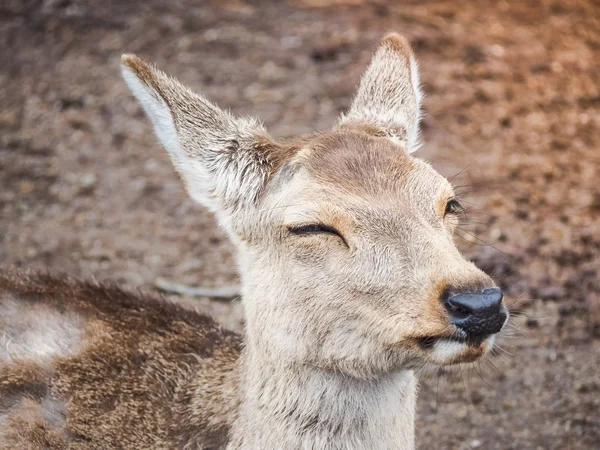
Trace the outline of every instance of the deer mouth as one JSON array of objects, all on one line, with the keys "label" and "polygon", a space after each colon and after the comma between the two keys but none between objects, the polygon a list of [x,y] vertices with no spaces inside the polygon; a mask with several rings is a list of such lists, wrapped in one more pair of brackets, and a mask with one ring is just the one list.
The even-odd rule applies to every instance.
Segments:
[{"label": "deer mouth", "polygon": [[433,336],[427,336],[416,339],[420,348],[424,350],[432,350],[437,343],[446,341],[447,342],[454,342],[464,344],[470,347],[480,347],[487,338],[489,338],[489,335],[470,336],[466,335],[455,335],[448,336],[443,335]]}]

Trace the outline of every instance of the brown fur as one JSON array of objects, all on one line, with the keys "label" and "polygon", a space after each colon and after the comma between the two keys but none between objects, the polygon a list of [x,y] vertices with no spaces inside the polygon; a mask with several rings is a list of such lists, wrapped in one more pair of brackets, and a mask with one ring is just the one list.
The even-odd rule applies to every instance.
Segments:
[{"label": "brown fur", "polygon": [[412,49],[407,39],[400,35],[396,33],[390,33],[384,37],[381,42],[382,45],[386,45],[400,56],[406,59],[407,63],[408,63],[411,57],[414,57]]},{"label": "brown fur", "polygon": [[[66,315],[73,313],[85,318],[83,343],[77,354],[44,361],[16,360],[0,365],[0,449],[99,449],[184,448],[192,442],[193,448],[220,448],[225,441],[227,430],[235,409],[236,374],[233,370],[240,351],[240,336],[220,327],[208,317],[182,308],[158,297],[128,293],[114,286],[86,283],[34,273],[0,272],[0,301],[11,299],[30,308],[40,304]],[[0,318],[0,333],[19,332],[14,330]]]}]

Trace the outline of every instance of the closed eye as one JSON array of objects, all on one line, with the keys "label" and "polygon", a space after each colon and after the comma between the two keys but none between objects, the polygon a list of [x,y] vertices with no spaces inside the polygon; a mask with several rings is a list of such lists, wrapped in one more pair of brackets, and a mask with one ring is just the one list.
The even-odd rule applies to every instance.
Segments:
[{"label": "closed eye", "polygon": [[321,234],[327,234],[334,235],[340,238],[346,246],[348,246],[347,241],[339,231],[332,227],[324,224],[318,223],[309,223],[311,224],[306,224],[294,226],[289,227],[290,233],[298,235]]}]

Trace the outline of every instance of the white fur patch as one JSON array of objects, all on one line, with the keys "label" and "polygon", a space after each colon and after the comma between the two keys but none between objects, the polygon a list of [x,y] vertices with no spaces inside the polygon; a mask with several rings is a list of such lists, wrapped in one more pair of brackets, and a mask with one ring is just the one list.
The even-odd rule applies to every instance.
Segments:
[{"label": "white fur patch", "polygon": [[[449,340],[440,340],[435,343],[431,356],[436,363],[441,365],[451,363],[462,354],[469,348],[466,344]],[[493,347],[497,336],[492,335],[483,342],[484,348],[484,354],[487,354]]]},{"label": "white fur patch", "polygon": [[204,170],[195,170],[195,165],[181,148],[171,110],[159,93],[153,90],[145,84],[126,66],[122,64],[122,75],[126,83],[152,123],[155,134],[168,153],[175,168],[182,176],[189,194],[195,201],[205,204],[214,210],[214,206],[210,203],[204,191],[206,184],[204,180],[198,180]]},{"label": "white fur patch", "polygon": [[0,300],[0,362],[8,362],[20,360],[38,360],[72,355],[78,352],[81,346],[81,341],[85,326],[85,321],[81,316],[73,312],[66,312],[62,313],[42,303],[34,304],[27,302],[20,302],[13,298],[9,297]]},{"label": "white fur patch", "polygon": [[155,133],[163,145],[171,155],[179,157],[180,149],[176,130],[170,109],[164,100],[159,94],[153,91],[138,78],[130,69],[123,65],[122,68],[122,75],[128,86],[148,116],[154,128]]},{"label": "white fur patch", "polygon": [[431,356],[438,364],[443,364],[449,362],[453,360],[459,355],[465,351],[466,345],[463,343],[447,340],[440,340],[435,343]]},{"label": "white fur patch", "polygon": [[66,404],[52,397],[48,396],[40,400],[33,399],[23,395],[14,405],[5,410],[0,410],[0,450],[9,449],[14,448],[14,437],[9,438],[13,431],[12,427],[15,420],[27,423],[32,426],[42,426],[50,428],[54,431],[65,431],[68,412]]}]

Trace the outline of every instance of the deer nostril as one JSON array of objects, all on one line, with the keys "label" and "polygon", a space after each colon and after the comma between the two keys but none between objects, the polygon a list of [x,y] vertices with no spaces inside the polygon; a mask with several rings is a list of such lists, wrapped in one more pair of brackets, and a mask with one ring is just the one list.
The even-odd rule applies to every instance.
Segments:
[{"label": "deer nostril", "polygon": [[452,324],[461,329],[471,336],[485,336],[499,332],[502,328],[507,317],[506,312],[501,306],[503,296],[502,291],[498,288],[491,288],[475,293],[461,293],[450,296],[444,303],[446,309]]},{"label": "deer nostril", "polygon": [[446,308],[451,315],[455,317],[461,318],[465,318],[471,315],[472,311],[468,308],[449,299],[445,304]]}]

